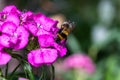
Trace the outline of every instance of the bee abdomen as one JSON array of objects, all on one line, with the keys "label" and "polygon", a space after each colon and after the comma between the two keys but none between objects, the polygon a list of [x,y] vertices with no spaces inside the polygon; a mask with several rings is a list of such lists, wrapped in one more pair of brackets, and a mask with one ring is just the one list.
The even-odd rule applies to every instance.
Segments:
[{"label": "bee abdomen", "polygon": [[62,41],[62,40],[66,39],[67,35],[63,33],[58,33],[56,38],[55,41],[58,42]]}]

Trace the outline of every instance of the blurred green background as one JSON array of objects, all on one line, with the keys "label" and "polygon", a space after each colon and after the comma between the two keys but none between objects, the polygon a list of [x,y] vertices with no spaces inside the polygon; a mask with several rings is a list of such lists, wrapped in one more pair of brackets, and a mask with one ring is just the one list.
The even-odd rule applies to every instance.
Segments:
[{"label": "blurred green background", "polygon": [[72,32],[68,37],[68,41],[67,44],[68,50],[67,54],[64,58],[78,52],[83,53],[89,55],[96,65],[96,70],[95,74],[92,75],[90,80],[120,80],[120,34],[120,0],[0,0],[0,10],[2,10],[6,5],[10,5],[12,4],[17,6],[17,8],[23,11],[29,10],[35,12],[35,13],[40,12],[41,12],[48,16],[56,19],[62,22],[67,20],[74,21],[76,25],[75,29]]}]

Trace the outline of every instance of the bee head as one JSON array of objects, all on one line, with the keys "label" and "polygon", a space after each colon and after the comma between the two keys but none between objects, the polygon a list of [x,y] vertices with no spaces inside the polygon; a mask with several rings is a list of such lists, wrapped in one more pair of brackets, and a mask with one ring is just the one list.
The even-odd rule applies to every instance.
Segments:
[{"label": "bee head", "polygon": [[73,30],[74,26],[75,28],[75,23],[70,21],[66,21],[62,23],[64,24],[61,25],[61,27],[65,27],[71,29],[69,30]]}]

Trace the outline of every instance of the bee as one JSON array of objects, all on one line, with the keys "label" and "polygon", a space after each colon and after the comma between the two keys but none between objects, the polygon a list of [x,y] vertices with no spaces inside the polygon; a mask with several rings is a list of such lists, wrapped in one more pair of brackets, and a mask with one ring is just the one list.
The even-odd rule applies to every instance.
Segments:
[{"label": "bee", "polygon": [[66,41],[67,39],[67,37],[71,31],[72,31],[75,26],[74,22],[66,21],[67,22],[63,22],[60,29],[58,30],[57,35],[55,39],[56,42],[59,43],[62,41]]}]

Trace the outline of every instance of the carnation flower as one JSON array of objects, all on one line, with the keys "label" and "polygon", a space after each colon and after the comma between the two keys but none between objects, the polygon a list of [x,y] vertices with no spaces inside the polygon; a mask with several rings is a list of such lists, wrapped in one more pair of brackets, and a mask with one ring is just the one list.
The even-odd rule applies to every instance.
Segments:
[{"label": "carnation flower", "polygon": [[80,70],[82,69],[89,73],[91,73],[95,72],[95,65],[89,56],[88,56],[84,54],[76,53],[78,54],[74,54],[65,59],[63,63],[67,70],[68,69],[72,68]]},{"label": "carnation flower", "polygon": [[[24,12],[19,11],[14,5],[10,5],[12,6],[8,6],[3,9],[1,13],[0,11],[0,33],[1,31],[0,38],[0,45],[2,46],[0,49],[0,60],[1,64],[6,64],[11,58],[10,54],[4,51],[4,47],[7,51],[7,49],[19,50],[22,49],[27,48],[28,52],[28,62],[32,64],[32,65],[37,67],[42,65],[43,64],[50,64],[54,62],[59,56],[62,57],[66,54],[67,50],[64,44],[66,43],[60,43],[62,44],[56,43],[55,38],[58,30],[57,25],[58,21],[57,21],[45,16],[44,14],[40,13],[34,14],[34,13],[30,11]],[[7,58],[5,62],[2,63],[1,61],[5,60],[5,58]],[[31,44],[29,43],[37,43],[35,44],[29,45]],[[35,41],[37,42],[32,42]],[[39,41],[36,41],[37,40]],[[37,46],[39,47],[36,47]],[[31,47],[33,48],[30,48]]]}]

